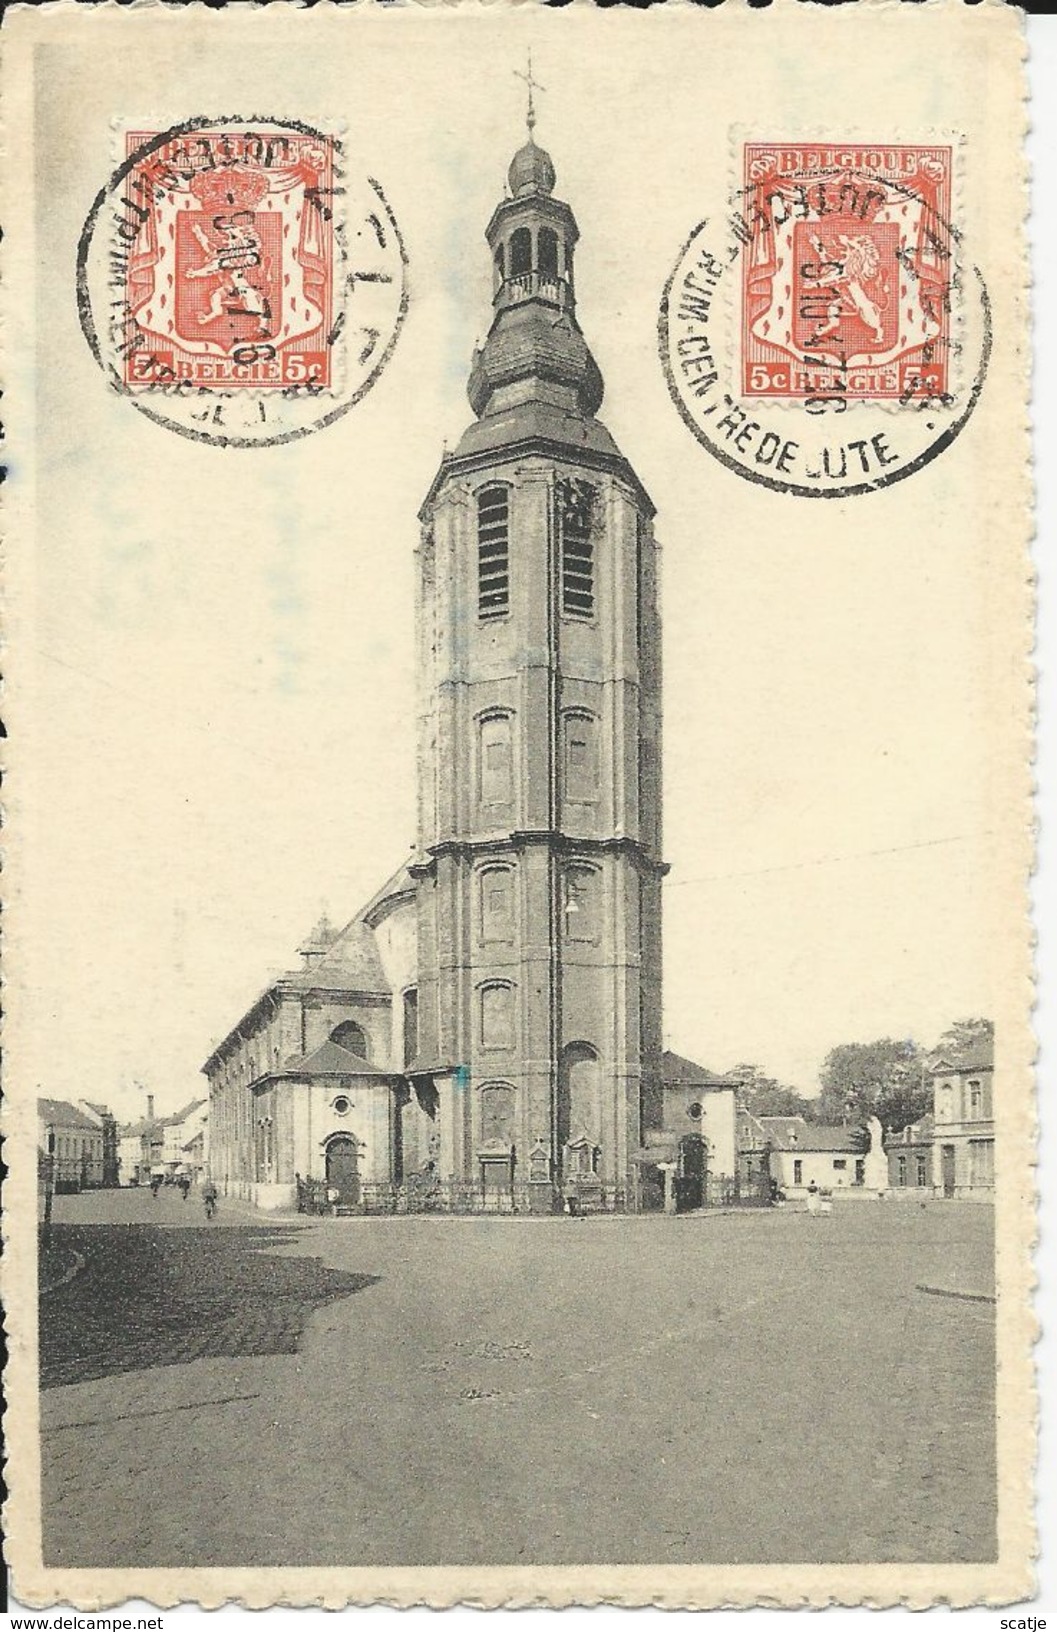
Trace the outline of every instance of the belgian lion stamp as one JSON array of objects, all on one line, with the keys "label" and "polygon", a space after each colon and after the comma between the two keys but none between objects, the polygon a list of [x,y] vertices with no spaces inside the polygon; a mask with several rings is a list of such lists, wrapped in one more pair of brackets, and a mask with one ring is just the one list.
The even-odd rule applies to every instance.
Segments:
[{"label": "belgian lion stamp", "polygon": [[871,147],[864,145],[746,143],[743,150],[743,193],[750,236],[741,256],[741,372],[745,397],[800,400],[837,395],[867,401],[946,397],[950,370],[951,254],[945,224],[950,218],[952,148],[948,145]]},{"label": "belgian lion stamp", "polygon": [[78,297],[83,333],[113,387],[155,422],[199,440],[235,446],[269,445],[298,438],[333,422],[367,394],[391,355],[408,305],[405,250],[395,217],[377,180],[353,174],[336,133],[298,121],[197,117],[163,131],[131,126],[122,135],[122,161],[89,212],[79,249]]},{"label": "belgian lion stamp", "polygon": [[327,343],[332,324],[335,250],[334,137],[278,131],[233,132],[222,128],[180,136],[156,145],[157,131],[126,134],[127,155],[134,163],[123,195],[130,240],[125,267],[123,378],[132,390],[181,379],[202,385],[273,389],[309,382],[328,391],[334,383],[334,346]]},{"label": "belgian lion stamp", "polygon": [[737,178],[712,214],[702,217],[683,245],[662,297],[658,327],[661,359],[673,402],[693,435],[718,461],[759,486],[801,497],[846,497],[880,490],[923,469],[960,435],[980,400],[991,350],[991,307],[984,279],[967,252],[964,233],[951,221],[955,150],[949,142],[844,142],[744,140],[737,149]]}]

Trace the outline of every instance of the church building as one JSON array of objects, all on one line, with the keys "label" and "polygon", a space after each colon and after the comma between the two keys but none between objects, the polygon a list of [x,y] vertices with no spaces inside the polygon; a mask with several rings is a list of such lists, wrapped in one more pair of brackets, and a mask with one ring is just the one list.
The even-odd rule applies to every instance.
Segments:
[{"label": "church building", "polygon": [[210,1167],[220,1189],[270,1207],[287,1206],[313,1180],[352,1206],[434,1184],[446,1196],[549,1211],[574,1192],[602,1206],[635,1207],[644,1127],[660,1125],[662,1097],[661,962],[661,663],[653,505],[634,471],[597,417],[605,387],[578,320],[574,271],[578,230],[571,208],[555,196],[555,166],[533,139],[531,110],[528,140],[509,165],[508,189],[485,229],[493,275],[492,326],[472,362],[467,392],[475,418],[453,451],[445,454],[423,504],[417,557],[418,835],[411,857],[342,931],[322,923],[301,951],[302,966],[272,984],[209,1055]]}]

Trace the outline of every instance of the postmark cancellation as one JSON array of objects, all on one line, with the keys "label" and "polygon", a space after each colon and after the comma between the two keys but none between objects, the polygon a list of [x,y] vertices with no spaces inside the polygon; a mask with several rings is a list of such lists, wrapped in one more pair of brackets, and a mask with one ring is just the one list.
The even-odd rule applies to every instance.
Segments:
[{"label": "postmark cancellation", "polygon": [[949,229],[952,152],[950,145],[772,144],[750,141],[743,144],[743,198],[749,237],[741,258],[741,320],[739,334],[742,390],[747,398],[806,400],[833,398],[874,401],[947,398],[950,373],[950,309],[952,261]]},{"label": "postmark cancellation", "polygon": [[866,142],[839,138],[766,141],[735,137],[731,191],[689,234],[664,293],[659,326],[662,359],[672,399],[694,436],[722,463],[758,485],[802,497],[844,497],[878,491],[922,469],[954,441],[975,409],[986,375],[991,346],[990,304],[983,273],[973,264],[964,232],[952,219],[960,153],[950,140]]},{"label": "postmark cancellation", "polygon": [[406,255],[397,221],[380,183],[347,162],[339,132],[301,120],[193,117],[169,129],[148,129],[143,121],[120,127],[120,162],[88,213],[79,248],[78,293],[82,330],[112,386],[151,419],[192,438],[237,446],[269,445],[298,438],[333,422],[367,394],[392,354],[408,306]]}]

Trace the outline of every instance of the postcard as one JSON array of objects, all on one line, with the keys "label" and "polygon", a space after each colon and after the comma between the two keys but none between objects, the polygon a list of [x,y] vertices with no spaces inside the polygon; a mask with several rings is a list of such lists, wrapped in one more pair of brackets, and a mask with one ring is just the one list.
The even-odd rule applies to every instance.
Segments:
[{"label": "postcard", "polygon": [[6,536],[6,1317],[10,1341],[8,1562],[25,1605],[641,1605],[1008,1604],[1031,1595],[1034,1557],[1032,862],[1032,518],[1023,28],[1002,4],[609,8],[541,5],[83,6],[14,7],[6,29],[4,362],[11,454]]}]

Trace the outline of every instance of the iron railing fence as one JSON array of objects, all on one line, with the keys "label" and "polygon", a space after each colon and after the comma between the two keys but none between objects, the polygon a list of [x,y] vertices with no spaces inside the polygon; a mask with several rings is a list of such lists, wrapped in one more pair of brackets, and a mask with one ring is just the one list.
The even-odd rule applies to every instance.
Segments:
[{"label": "iron railing fence", "polygon": [[563,1195],[556,1186],[517,1181],[499,1188],[476,1181],[440,1180],[428,1175],[412,1175],[400,1183],[361,1184],[355,1197],[334,1196],[324,1180],[304,1179],[298,1183],[297,1204],[299,1212],[319,1215],[331,1213],[377,1215],[438,1214],[487,1214],[548,1215],[562,1211],[611,1213],[636,1210],[634,1195],[619,1187],[593,1185],[573,1188]]},{"label": "iron railing fence", "polygon": [[626,1194],[623,1189],[607,1186],[593,1186],[571,1190],[564,1196],[554,1185],[515,1181],[501,1187],[486,1185],[478,1181],[439,1180],[428,1176],[413,1175],[399,1185],[364,1185],[361,1194],[361,1210],[370,1213],[420,1214],[551,1214],[565,1210],[584,1212],[622,1212],[626,1210]]},{"label": "iron railing fence", "polygon": [[[414,1174],[399,1183],[361,1184],[355,1196],[342,1197],[329,1189],[326,1180],[303,1179],[298,1182],[297,1211],[308,1214],[413,1215],[465,1215],[469,1214],[544,1215],[565,1212],[582,1214],[656,1212],[663,1208],[662,1191],[648,1182],[628,1188],[596,1184],[559,1186],[516,1180],[500,1188],[475,1181],[441,1180],[430,1175]],[[772,1205],[771,1187],[765,1175],[760,1181],[708,1175],[704,1178],[699,1201],[695,1195],[695,1207],[764,1207]]]},{"label": "iron railing fence", "polygon": [[705,1176],[703,1188],[703,1206],[708,1207],[769,1207],[773,1202],[772,1188],[768,1175],[763,1175],[747,1180],[736,1177],[709,1174]]}]

